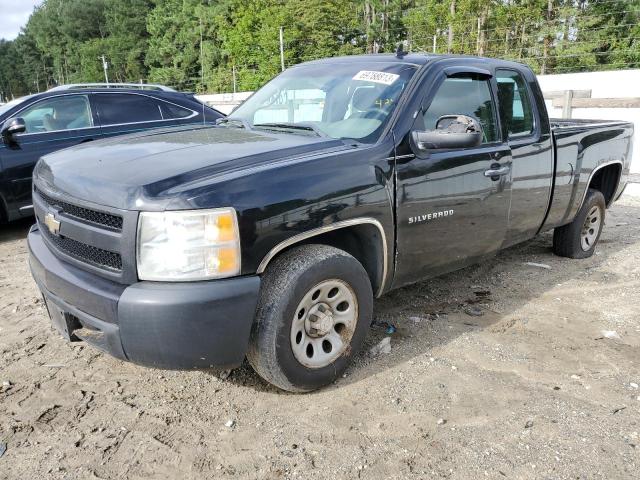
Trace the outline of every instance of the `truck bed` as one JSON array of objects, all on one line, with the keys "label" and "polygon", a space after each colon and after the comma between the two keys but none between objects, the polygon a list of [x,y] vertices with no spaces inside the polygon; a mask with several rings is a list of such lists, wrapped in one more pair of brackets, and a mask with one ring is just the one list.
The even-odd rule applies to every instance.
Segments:
[{"label": "truck bed", "polygon": [[603,167],[609,165],[620,165],[616,177],[602,180],[609,182],[611,190],[607,196],[607,207],[620,196],[627,182],[632,153],[633,123],[624,121],[577,119],[550,119],[551,130],[554,148],[554,184],[553,193],[547,217],[541,231],[548,230],[571,222],[581,205],[591,178]]},{"label": "truck bed", "polygon": [[630,123],[625,121],[607,120],[581,119],[572,119],[550,118],[550,125],[552,130],[582,128],[600,128],[606,126],[630,125]]}]

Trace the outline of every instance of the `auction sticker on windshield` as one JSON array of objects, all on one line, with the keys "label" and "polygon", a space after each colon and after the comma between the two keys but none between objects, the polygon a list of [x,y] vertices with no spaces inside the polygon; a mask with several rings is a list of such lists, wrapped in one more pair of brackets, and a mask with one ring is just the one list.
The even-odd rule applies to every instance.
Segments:
[{"label": "auction sticker on windshield", "polygon": [[390,85],[394,83],[399,77],[399,75],[391,73],[376,71],[359,71],[353,78],[353,80],[357,80],[368,81],[382,84],[386,85]]}]

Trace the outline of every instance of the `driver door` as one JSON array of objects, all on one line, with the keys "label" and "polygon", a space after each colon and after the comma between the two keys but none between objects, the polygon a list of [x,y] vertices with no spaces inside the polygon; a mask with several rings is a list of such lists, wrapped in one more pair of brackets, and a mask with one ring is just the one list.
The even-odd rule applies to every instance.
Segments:
[{"label": "driver door", "polygon": [[[498,251],[506,237],[511,190],[511,153],[508,145],[502,142],[498,123],[494,89],[489,75],[457,72],[454,76],[443,76],[433,95],[428,95],[415,119],[413,130],[434,130],[439,118],[446,115],[467,115],[475,118],[482,125],[483,143],[476,147],[434,150],[417,152],[414,159],[397,163],[397,262],[394,286],[399,286],[462,268]],[[484,173],[501,169],[507,173],[491,177]]]}]

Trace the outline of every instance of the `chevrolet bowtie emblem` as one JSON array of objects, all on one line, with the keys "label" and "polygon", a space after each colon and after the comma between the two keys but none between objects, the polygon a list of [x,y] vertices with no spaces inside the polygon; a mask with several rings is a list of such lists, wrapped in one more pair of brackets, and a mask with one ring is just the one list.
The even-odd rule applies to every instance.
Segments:
[{"label": "chevrolet bowtie emblem", "polygon": [[58,235],[60,228],[61,222],[56,219],[54,214],[50,212],[45,215],[44,222],[47,227],[51,233],[51,234],[56,235]]}]

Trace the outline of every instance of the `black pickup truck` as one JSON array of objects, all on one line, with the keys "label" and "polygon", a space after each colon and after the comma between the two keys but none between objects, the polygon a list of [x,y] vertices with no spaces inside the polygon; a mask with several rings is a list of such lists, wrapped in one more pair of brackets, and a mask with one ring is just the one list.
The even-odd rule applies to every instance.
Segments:
[{"label": "black pickup truck", "polygon": [[121,359],[153,367],[182,369],[238,366],[246,357],[262,378],[287,391],[308,391],[335,381],[361,346],[371,323],[374,295],[481,261],[502,249],[554,228],[553,250],[560,255],[580,259],[592,255],[604,223],[605,210],[621,195],[627,181],[632,149],[632,123],[593,121],[550,121],[534,73],[522,64],[483,58],[399,53],[326,59],[298,65],[277,76],[216,126],[175,127],[94,142],[42,157],[34,171],[33,200],[37,221],[28,234],[32,274],[44,296],[52,322],[68,340],[87,342]]}]

